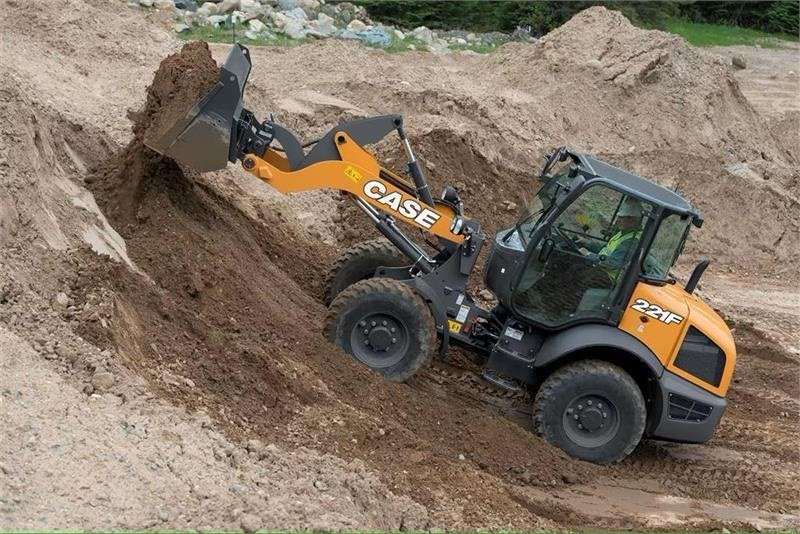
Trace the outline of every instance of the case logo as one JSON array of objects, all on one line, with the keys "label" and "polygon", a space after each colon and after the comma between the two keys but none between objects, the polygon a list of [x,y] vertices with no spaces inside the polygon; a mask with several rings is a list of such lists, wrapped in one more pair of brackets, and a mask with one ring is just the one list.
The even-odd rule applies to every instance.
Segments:
[{"label": "case logo", "polygon": [[387,189],[385,184],[376,180],[372,180],[365,183],[363,189],[365,195],[388,207],[405,218],[413,221],[424,228],[430,229],[433,225],[442,215],[422,206],[417,200],[410,198],[403,200],[402,194],[397,191],[391,192],[387,194]]},{"label": "case logo", "polygon": [[631,308],[642,313],[647,316],[654,318],[666,324],[679,324],[683,321],[684,317],[674,313],[659,306],[651,303],[646,300],[638,297]]}]

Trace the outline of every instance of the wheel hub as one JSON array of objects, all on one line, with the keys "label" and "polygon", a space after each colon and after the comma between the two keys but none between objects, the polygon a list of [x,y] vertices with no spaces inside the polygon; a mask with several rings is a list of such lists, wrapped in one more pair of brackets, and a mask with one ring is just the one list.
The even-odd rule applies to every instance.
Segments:
[{"label": "wheel hub", "polygon": [[377,326],[379,327],[372,328],[367,336],[370,346],[377,351],[385,351],[391,346],[393,338],[389,328],[382,326]]},{"label": "wheel hub", "polygon": [[565,432],[571,440],[580,445],[590,447],[600,446],[610,441],[615,435],[619,426],[619,417],[615,405],[602,395],[594,394],[584,394],[576,397],[567,405],[563,418]]},{"label": "wheel hub", "polygon": [[589,432],[595,431],[602,427],[603,421],[602,412],[596,408],[592,408],[584,411],[580,414],[579,420],[585,430]]},{"label": "wheel hub", "polygon": [[353,328],[351,335],[351,342],[352,352],[355,357],[372,368],[378,369],[391,366],[401,360],[407,348],[408,342],[408,334],[406,328],[401,321],[390,314],[382,313],[372,313],[363,317]]}]

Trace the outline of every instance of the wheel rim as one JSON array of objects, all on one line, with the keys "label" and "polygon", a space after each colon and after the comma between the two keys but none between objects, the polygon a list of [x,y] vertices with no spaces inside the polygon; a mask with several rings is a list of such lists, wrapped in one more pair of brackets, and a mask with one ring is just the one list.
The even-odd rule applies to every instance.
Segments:
[{"label": "wheel rim", "polygon": [[620,425],[620,419],[618,410],[614,403],[601,394],[595,393],[577,395],[567,405],[563,414],[563,426],[566,434],[569,439],[580,446],[589,448],[603,446],[610,442],[616,435]]},{"label": "wheel rim", "polygon": [[408,330],[403,322],[390,314],[382,313],[368,313],[355,323],[350,336],[352,354],[360,361],[374,369],[381,369],[390,367],[400,362],[405,355],[409,345],[409,339]]}]

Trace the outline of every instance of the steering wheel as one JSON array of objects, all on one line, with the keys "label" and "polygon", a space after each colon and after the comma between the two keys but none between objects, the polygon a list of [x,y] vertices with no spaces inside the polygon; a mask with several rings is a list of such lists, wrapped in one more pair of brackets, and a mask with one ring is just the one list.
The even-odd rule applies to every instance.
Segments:
[{"label": "steering wheel", "polygon": [[580,247],[568,236],[564,232],[560,227],[553,225],[551,227],[553,231],[568,248],[571,251],[580,254]]}]

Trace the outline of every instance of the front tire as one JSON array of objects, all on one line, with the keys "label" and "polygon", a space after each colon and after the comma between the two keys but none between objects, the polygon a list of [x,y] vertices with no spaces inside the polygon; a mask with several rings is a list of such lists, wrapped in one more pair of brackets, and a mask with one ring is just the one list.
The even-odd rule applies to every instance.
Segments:
[{"label": "front tire", "polygon": [[326,336],[331,341],[372,369],[392,381],[401,382],[407,380],[430,360],[436,347],[436,333],[434,320],[426,302],[409,286],[399,281],[385,278],[374,278],[354,283],[339,293],[330,305],[326,319]]},{"label": "front tire", "polygon": [[380,238],[359,243],[345,250],[334,263],[326,277],[323,302],[327,307],[342,290],[359,281],[373,278],[378,267],[401,267],[410,263],[408,259],[388,240]]},{"label": "front tire", "polygon": [[560,448],[573,457],[597,463],[617,463],[633,451],[641,439],[646,424],[646,406],[641,390],[631,376],[618,366],[599,360],[584,360],[566,365],[548,377],[537,392],[534,408],[534,424],[537,432],[553,445]]}]

